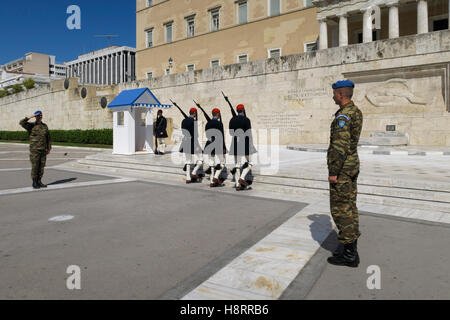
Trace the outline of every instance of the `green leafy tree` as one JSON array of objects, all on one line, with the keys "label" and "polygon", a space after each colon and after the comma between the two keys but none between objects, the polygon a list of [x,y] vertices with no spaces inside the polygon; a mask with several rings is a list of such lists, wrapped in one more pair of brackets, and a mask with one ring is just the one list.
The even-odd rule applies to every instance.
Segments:
[{"label": "green leafy tree", "polygon": [[15,84],[12,86],[12,90],[14,94],[17,93],[24,91],[24,89],[22,85],[20,84]]},{"label": "green leafy tree", "polygon": [[35,83],[34,79],[30,78],[28,78],[23,81],[23,85],[24,85],[26,89],[31,89],[35,87]]},{"label": "green leafy tree", "polygon": [[8,95],[8,93],[6,89],[0,89],[0,98],[2,98]]}]

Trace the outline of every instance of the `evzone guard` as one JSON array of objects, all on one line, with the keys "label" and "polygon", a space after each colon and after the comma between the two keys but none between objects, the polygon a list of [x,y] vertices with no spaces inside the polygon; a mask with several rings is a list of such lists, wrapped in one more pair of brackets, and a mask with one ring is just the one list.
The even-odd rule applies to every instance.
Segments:
[{"label": "evzone guard", "polygon": [[253,181],[251,171],[253,167],[252,157],[257,152],[253,144],[251,128],[251,122],[249,118],[247,118],[244,105],[240,104],[236,107],[237,115],[227,96],[221,92],[231,109],[233,117],[229,123],[229,130],[232,137],[232,142],[230,148],[230,155],[234,155],[234,167],[231,172],[234,176],[236,190],[238,191],[247,190]]},{"label": "evzone guard", "polygon": [[202,111],[207,121],[205,128],[205,131],[207,139],[204,150],[205,161],[208,163],[209,167],[205,173],[210,174],[210,188],[222,186],[226,178],[225,155],[227,151],[226,149],[224,137],[224,129],[220,110],[217,108],[212,109],[212,119],[199,104],[194,101],[199,109]]},{"label": "evzone guard", "polygon": [[[184,117],[184,118],[181,124],[181,127],[183,135],[183,139],[179,151],[185,155],[185,165],[184,169],[186,173],[186,183],[189,184],[195,182],[201,182],[201,180],[204,175],[199,172],[203,165],[202,153],[203,153],[200,145],[198,141],[198,127],[197,123],[198,117],[196,108],[191,108],[188,117],[182,110],[175,102],[171,101],[180,111]],[[191,173],[191,168],[195,165]]]}]

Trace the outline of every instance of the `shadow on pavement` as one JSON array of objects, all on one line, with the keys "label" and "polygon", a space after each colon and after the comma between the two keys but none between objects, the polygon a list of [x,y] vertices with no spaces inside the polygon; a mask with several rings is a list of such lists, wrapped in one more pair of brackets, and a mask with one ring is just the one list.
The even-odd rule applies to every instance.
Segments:
[{"label": "shadow on pavement", "polygon": [[75,180],[77,180],[77,178],[68,178],[70,179],[65,179],[56,181],[49,184],[48,184],[49,186],[53,185],[57,185],[71,182]]},{"label": "shadow on pavement", "polygon": [[308,220],[309,219],[314,222],[310,226],[311,235],[313,239],[319,243],[321,247],[328,251],[332,252],[338,247],[337,235],[336,231],[333,230],[333,226],[329,215],[321,214],[314,214],[308,216]]}]

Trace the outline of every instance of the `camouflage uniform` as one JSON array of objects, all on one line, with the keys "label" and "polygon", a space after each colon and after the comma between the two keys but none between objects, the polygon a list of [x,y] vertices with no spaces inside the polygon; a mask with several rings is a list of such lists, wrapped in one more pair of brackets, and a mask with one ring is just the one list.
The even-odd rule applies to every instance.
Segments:
[{"label": "camouflage uniform", "polygon": [[30,139],[30,160],[32,165],[31,176],[32,180],[38,180],[42,179],[44,173],[44,169],[46,164],[46,159],[48,151],[51,150],[50,134],[47,125],[43,123],[29,123],[27,118],[20,121],[20,125],[28,132]]},{"label": "camouflage uniform", "polygon": [[358,144],[363,122],[363,117],[362,113],[355,104],[351,102],[341,107],[336,113],[335,118],[331,125],[331,130],[330,145],[328,151],[327,157],[329,176],[338,176],[338,184],[330,184],[330,201],[331,213],[339,232],[338,238],[341,243],[346,244],[352,243],[360,237],[358,211],[356,203],[357,201],[357,180],[359,173],[360,164],[357,149]]}]

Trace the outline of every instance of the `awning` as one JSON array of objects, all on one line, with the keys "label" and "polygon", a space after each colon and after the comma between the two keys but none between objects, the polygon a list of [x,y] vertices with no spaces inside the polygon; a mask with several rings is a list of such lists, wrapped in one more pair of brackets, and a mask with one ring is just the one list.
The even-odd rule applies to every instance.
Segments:
[{"label": "awning", "polygon": [[122,91],[108,106],[108,108],[126,107],[130,106],[137,107],[162,108],[171,108],[173,105],[165,105],[160,103],[159,101],[148,88],[141,88],[139,89],[134,89]]}]

